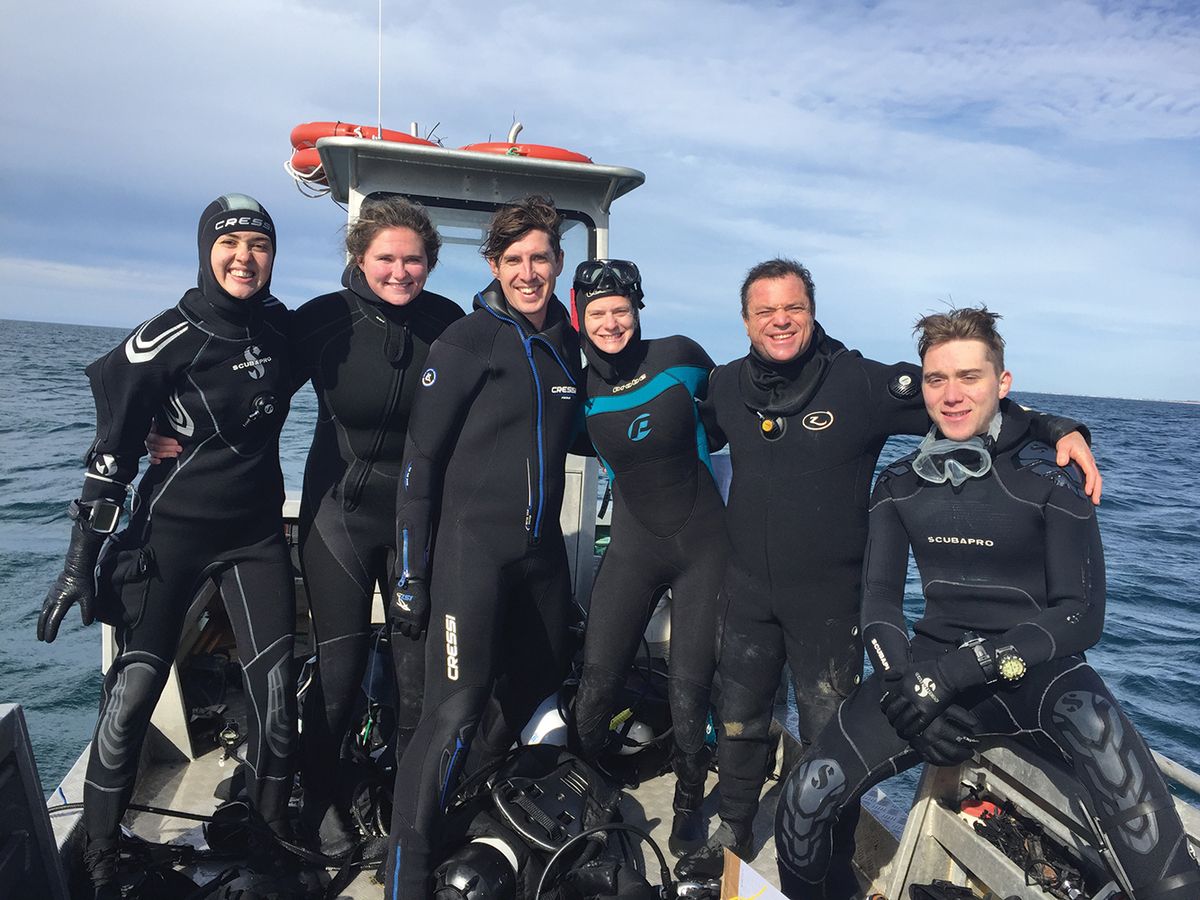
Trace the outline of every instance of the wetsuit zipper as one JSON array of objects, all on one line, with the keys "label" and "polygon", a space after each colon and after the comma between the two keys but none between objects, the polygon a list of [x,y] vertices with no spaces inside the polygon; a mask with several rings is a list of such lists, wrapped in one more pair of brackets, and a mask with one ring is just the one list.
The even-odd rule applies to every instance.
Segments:
[{"label": "wetsuit zipper", "polygon": [[384,442],[387,430],[386,426],[394,412],[401,393],[406,369],[393,369],[393,376],[380,421],[376,429],[374,439],[368,455],[359,461],[363,463],[361,471],[348,491],[343,491],[343,507],[349,511],[356,509],[363,489]]},{"label": "wetsuit zipper", "polygon": [[[542,426],[543,404],[540,379],[532,353],[532,338],[523,339],[526,357],[531,369],[533,380],[535,403],[534,434],[534,445],[536,450],[538,494],[536,515],[534,517],[532,530],[529,535],[529,543],[532,547],[539,542],[544,498],[544,456]],[[527,510],[526,521],[526,528],[529,532],[529,510]],[[533,505],[531,496],[529,505],[531,510]]]},{"label": "wetsuit zipper", "polygon": [[[529,535],[528,544],[535,547],[540,541],[544,503],[544,442],[542,420],[544,403],[541,388],[541,381],[533,356],[533,341],[544,344],[573,387],[578,387],[568,368],[552,343],[546,339],[537,335],[527,336],[517,321],[498,312],[484,302],[481,307],[502,321],[514,327],[521,342],[532,373],[536,413],[533,425],[534,448],[537,456],[538,478],[536,515],[533,511],[533,501],[530,494],[527,506],[525,526]],[[531,529],[530,516],[533,516]],[[482,300],[481,295],[476,298]]]}]

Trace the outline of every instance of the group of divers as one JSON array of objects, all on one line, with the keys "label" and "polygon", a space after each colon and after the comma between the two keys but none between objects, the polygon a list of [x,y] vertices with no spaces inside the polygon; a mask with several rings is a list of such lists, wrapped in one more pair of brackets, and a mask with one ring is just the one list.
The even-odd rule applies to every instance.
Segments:
[{"label": "group of divers", "polygon": [[[64,566],[38,618],[38,639],[52,642],[69,607],[114,626],[118,652],[105,676],[84,791],[85,865],[97,898],[118,896],[119,827],[132,795],[141,746],[174,657],[189,604],[206,579],[220,588],[236,641],[247,700],[246,791],[254,813],[277,837],[324,849],[354,833],[336,772],[370,650],[372,592],[383,588],[395,666],[398,758],[384,890],[388,898],[429,898],[445,804],[457,782],[504,756],[539,703],[559,689],[573,662],[577,618],[559,517],[567,452],[599,455],[614,491],[611,542],[594,584],[569,727],[571,749],[587,760],[603,753],[648,618],[665,586],[673,592],[668,691],[676,782],[671,840],[680,878],[719,875],[725,849],[753,858],[752,826],[772,751],[771,716],[785,661],[793,683],[803,754],[784,783],[775,823],[782,891],[794,900],[858,896],[851,865],[859,798],[872,784],[918,763],[958,764],[999,736],[1013,738],[1071,770],[1138,900],[1200,897],[1200,876],[1167,788],[1145,743],[1082,654],[1102,635],[1106,577],[1095,511],[1101,485],[1082,425],[1011,404],[996,314],[972,307],[926,316],[917,325],[922,366],[873,362],[826,334],[816,320],[812,275],[788,258],[755,265],[740,288],[749,353],[720,367],[689,337],[642,338],[642,276],[629,260],[586,260],[573,274],[578,331],[553,291],[563,267],[559,214],[548,197],[529,196],[497,210],[480,248],[493,276],[469,312],[424,288],[441,240],[424,209],[399,197],[368,203],[347,230],[343,287],[289,311],[269,293],[277,240],[271,216],[250,196],[229,193],[208,205],[198,222],[199,284],[87,368],[98,416]],[[293,575],[280,517],[284,493],[277,445],[293,392],[311,380],[320,406],[300,503],[300,562],[311,609],[318,674],[304,697],[302,740],[297,733]],[[712,754],[705,733],[711,706],[719,737],[719,827],[706,836],[701,809]],[[925,614],[909,628],[901,608],[910,547],[925,585]],[[919,449],[872,478],[883,443],[893,434],[925,435]],[[710,452],[728,445],[734,472],[726,506],[711,474]],[[303,792],[298,822],[288,814],[297,768]],[[155,464],[131,488],[148,444]]]}]

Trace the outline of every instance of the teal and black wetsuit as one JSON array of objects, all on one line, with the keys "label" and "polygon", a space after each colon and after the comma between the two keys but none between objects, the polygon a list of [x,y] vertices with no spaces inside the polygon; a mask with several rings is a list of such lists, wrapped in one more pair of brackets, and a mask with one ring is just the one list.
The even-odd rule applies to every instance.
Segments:
[{"label": "teal and black wetsuit", "polygon": [[431,607],[427,641],[425,694],[421,720],[397,771],[386,896],[427,899],[431,851],[436,844],[439,819],[470,754],[472,766],[505,752],[541,701],[559,688],[569,668],[570,577],[559,517],[564,491],[566,454],[580,428],[582,383],[578,339],[560,302],[552,297],[541,331],[507,307],[497,281],[476,296],[474,312],[449,326],[431,349],[411,416],[400,485],[398,520],[401,578],[428,579]]},{"label": "teal and black wetsuit", "polygon": [[585,638],[584,668],[575,706],[576,725],[584,754],[596,754],[606,741],[617,698],[656,600],[667,586],[672,589],[672,619],[668,691],[677,752],[675,766],[682,783],[702,785],[706,768],[696,757],[702,751],[716,651],[717,601],[728,551],[723,522],[723,504],[712,477],[707,437],[698,415],[697,400],[705,395],[713,361],[699,345],[682,335],[646,341],[635,335],[618,357],[598,352],[589,342],[584,345],[589,361],[585,407],[589,437],[608,471],[613,493],[611,540],[593,590]]},{"label": "teal and black wetsuit", "polygon": [[[367,663],[371,600],[376,584],[388,595],[395,552],[398,481],[411,409],[431,346],[450,323],[464,317],[461,308],[447,298],[425,290],[402,307],[382,301],[371,290],[354,262],[343,273],[344,290],[314,298],[293,313],[290,325],[294,365],[299,380],[311,378],[318,402],[318,418],[306,464],[300,515],[300,562],[306,585],[318,659],[317,677],[304,697],[302,747],[305,821],[316,829],[335,793],[334,773]],[[401,753],[419,718],[424,670],[424,643],[403,638],[392,643],[397,681],[397,748]]]},{"label": "teal and black wetsuit", "polygon": [[[830,836],[870,786],[922,761],[916,749],[897,734],[880,708],[881,697],[903,678],[921,680],[961,661],[977,677],[951,701],[978,718],[975,734],[985,749],[989,738],[1005,736],[1069,770],[1082,787],[1092,815],[1134,886],[1134,897],[1181,898],[1196,896],[1200,879],[1172,800],[1146,745],[1082,653],[1099,639],[1104,619],[1105,571],[1095,508],[1083,492],[1078,470],[1057,467],[1053,448],[1031,439],[1029,414],[1006,403],[990,472],[959,484],[925,482],[913,469],[914,454],[897,461],[880,475],[872,499],[862,607],[863,635],[876,672],[844,703],[785,783],[776,817],[776,843],[783,891],[796,900],[858,896],[848,862],[854,850],[852,833]],[[966,631],[984,638],[994,660],[1010,647],[1029,669],[1019,682],[986,684],[982,668],[959,647]],[[902,607],[909,546],[922,578],[926,607],[910,641]]]}]

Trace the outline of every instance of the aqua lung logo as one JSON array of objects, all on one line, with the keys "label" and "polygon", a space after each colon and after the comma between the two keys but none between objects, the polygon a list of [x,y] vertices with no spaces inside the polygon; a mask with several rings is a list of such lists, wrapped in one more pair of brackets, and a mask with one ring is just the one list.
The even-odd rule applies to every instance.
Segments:
[{"label": "aqua lung logo", "polygon": [[421,377],[421,384],[425,387],[431,387],[436,382],[437,376],[435,369],[431,368],[427,368],[423,373]]},{"label": "aqua lung logo", "polygon": [[551,393],[554,395],[560,396],[565,399],[569,399],[575,397],[577,393],[576,387],[568,385],[557,385],[551,387]]},{"label": "aqua lung logo", "polygon": [[459,680],[458,645],[456,619],[453,615],[445,615],[446,674],[449,681],[455,681]]},{"label": "aqua lung logo", "polygon": [[639,442],[648,437],[652,430],[652,428],[649,423],[649,413],[643,413],[635,418],[628,428],[627,433],[630,440],[634,442]]},{"label": "aqua lung logo", "polygon": [[991,539],[968,537],[967,538],[955,536],[927,536],[927,542],[933,544],[946,544],[970,546],[991,547],[995,546],[994,541]]},{"label": "aqua lung logo", "polygon": [[258,346],[251,346],[244,349],[244,362],[237,363],[232,366],[232,371],[239,371],[246,370],[251,378],[257,380],[265,375],[265,368],[264,364],[272,361],[273,357],[260,358],[258,354],[262,352]]},{"label": "aqua lung logo", "polygon": [[832,412],[828,411],[817,411],[808,414],[803,417],[802,424],[807,430],[814,431],[820,431],[828,428],[834,423],[834,416]]}]

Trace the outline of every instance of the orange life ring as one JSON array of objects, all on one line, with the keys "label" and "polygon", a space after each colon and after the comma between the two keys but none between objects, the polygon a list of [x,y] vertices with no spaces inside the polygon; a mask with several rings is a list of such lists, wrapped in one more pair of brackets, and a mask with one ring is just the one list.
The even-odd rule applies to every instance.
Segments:
[{"label": "orange life ring", "polygon": [[299,174],[306,176],[312,175],[321,165],[318,150],[311,148],[294,149],[291,157],[290,164],[293,170]]},{"label": "orange life ring", "polygon": [[582,154],[562,148],[552,146],[533,144],[498,142],[486,142],[467,145],[459,149],[463,151],[487,153],[583,163],[593,163],[592,159]]},{"label": "orange life ring", "polygon": [[437,146],[434,142],[402,132],[342,122],[311,122],[298,125],[291,131],[290,139],[293,147],[299,150],[314,148],[318,139],[325,137],[358,137],[372,140],[378,135],[384,140],[402,143]]}]

